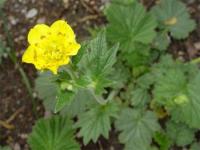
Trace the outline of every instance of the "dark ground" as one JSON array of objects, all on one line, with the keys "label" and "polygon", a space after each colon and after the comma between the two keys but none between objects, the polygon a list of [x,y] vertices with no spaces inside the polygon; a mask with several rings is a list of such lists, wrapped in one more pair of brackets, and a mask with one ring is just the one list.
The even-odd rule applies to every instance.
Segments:
[{"label": "dark ground", "polygon": [[[37,23],[45,23],[50,24],[56,20],[61,19],[61,18],[67,20],[73,27],[79,39],[79,41],[87,38],[88,34],[87,28],[101,25],[105,23],[105,18],[103,18],[101,10],[102,10],[104,5],[108,0],[7,0],[4,10],[9,23],[8,26],[9,30],[13,37],[14,41],[14,46],[20,61],[23,52],[27,46],[27,42],[26,37],[29,29]],[[8,145],[12,146],[13,150],[27,150],[29,149],[26,143],[27,136],[30,132],[35,120],[35,118],[32,112],[32,103],[27,91],[15,66],[8,58],[4,58],[3,62],[0,66],[0,145]],[[197,21],[198,27],[190,36],[187,40],[181,41],[173,41],[170,52],[174,54],[177,57],[181,57],[186,60],[199,56],[200,48],[200,0],[184,0],[188,3],[188,8],[193,18]],[[122,150],[121,145],[118,144],[117,137],[114,133],[111,133],[109,141],[101,138],[97,144],[88,144],[90,145],[81,149],[85,150]],[[36,70],[30,65],[23,65],[23,66],[33,84],[36,74]],[[45,113],[40,101],[37,99],[37,112],[40,117],[44,116]],[[155,1],[153,0],[141,0],[147,7],[151,7]],[[2,29],[2,22],[0,19],[0,36],[4,37],[4,33]],[[6,120],[9,124],[3,124]]]}]

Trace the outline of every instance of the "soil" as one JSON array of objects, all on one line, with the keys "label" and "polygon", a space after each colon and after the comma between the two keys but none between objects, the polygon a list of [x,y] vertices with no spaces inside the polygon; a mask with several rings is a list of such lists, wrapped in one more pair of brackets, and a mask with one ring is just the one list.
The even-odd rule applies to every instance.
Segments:
[{"label": "soil", "polygon": [[[3,9],[4,12],[8,21],[8,25],[9,31],[13,37],[14,45],[18,57],[19,62],[24,68],[31,82],[32,86],[34,86],[34,79],[36,76],[36,70],[30,65],[21,64],[20,62],[21,56],[27,45],[27,39],[26,39],[28,31],[31,27],[38,23],[43,23],[50,24],[56,20],[61,19],[67,20],[73,27],[79,40],[80,41],[89,37],[88,29],[105,24],[106,20],[103,16],[102,10],[108,0],[7,0]],[[9,58],[5,57],[0,65],[0,145],[10,145],[15,150],[29,150],[27,143],[27,137],[30,132],[36,120],[36,117],[32,110],[33,106],[28,92],[23,83],[20,75],[16,67]],[[179,41],[173,40],[172,44],[170,47],[170,52],[176,57],[180,57],[186,60],[190,60],[200,55],[200,0],[185,0],[185,1],[192,16],[197,22],[197,28],[190,36],[187,40]],[[116,133],[112,132],[111,131],[109,141],[101,137],[97,144],[90,143],[88,146],[82,146],[82,150],[121,150],[122,146],[118,142]],[[35,99],[36,105],[37,117],[44,117],[45,112],[40,100]],[[155,2],[155,0],[141,0],[147,8],[151,7]],[[0,20],[0,37],[5,37],[5,33],[2,29],[2,20]],[[8,124],[1,125],[3,121],[4,124],[7,120]]]}]

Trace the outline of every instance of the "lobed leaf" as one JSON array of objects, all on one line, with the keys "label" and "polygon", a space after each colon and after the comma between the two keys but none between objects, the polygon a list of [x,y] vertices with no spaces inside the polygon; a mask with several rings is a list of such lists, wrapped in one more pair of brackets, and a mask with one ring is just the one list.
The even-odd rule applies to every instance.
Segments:
[{"label": "lobed leaf", "polygon": [[63,92],[61,89],[57,95],[56,99],[56,103],[54,112],[56,113],[63,109],[67,104],[69,106],[72,102],[74,99],[75,93],[72,91],[64,90]]},{"label": "lobed leaf", "polygon": [[200,112],[200,95],[199,91],[200,87],[200,72],[198,72],[195,78],[191,79],[187,86],[186,98],[185,103],[181,103],[181,104],[176,106],[176,109],[175,107],[170,109],[170,112],[171,110],[173,120],[183,121],[184,122],[191,127],[195,128],[199,128],[200,126],[200,114],[197,112]]},{"label": "lobed leaf", "polygon": [[81,114],[89,108],[95,103],[94,97],[92,95],[89,90],[85,89],[82,89],[78,90],[78,91],[74,97],[74,99],[70,104],[70,105],[65,106],[61,113],[65,115],[69,115],[70,117],[74,117],[79,115],[80,114]]},{"label": "lobed leaf", "polygon": [[191,144],[193,142],[195,135],[195,130],[190,128],[184,124],[180,123],[177,123],[170,121],[167,124],[167,131],[166,131],[169,138],[175,143],[176,143],[177,146],[185,146]]},{"label": "lobed leaf", "polygon": [[89,109],[89,110],[83,113],[78,116],[78,122],[76,123],[76,127],[80,128],[79,135],[79,136],[83,137],[83,142],[85,145],[89,143],[92,140],[94,143],[97,142],[97,141],[101,134],[102,135],[106,138],[108,139],[109,135],[109,131],[111,130],[111,119],[116,117],[117,116],[118,108],[119,110],[118,105],[113,102],[110,102],[105,105],[101,105],[97,104]]},{"label": "lobed leaf", "polygon": [[35,83],[35,89],[38,94],[39,98],[43,100],[44,105],[47,110],[54,110],[54,107],[56,102],[56,98],[58,86],[54,81],[53,83],[52,77],[53,77],[51,73],[47,72],[43,73],[39,74],[40,75],[36,78]]},{"label": "lobed leaf", "polygon": [[155,37],[155,33],[154,29],[155,29],[157,25],[156,21],[153,16],[149,13],[147,13],[142,5],[137,2],[132,2],[128,5],[122,5],[118,3],[116,3],[112,2],[106,11],[106,16],[109,22],[108,26],[107,27],[107,33],[108,39],[112,41],[113,42],[119,42],[120,44],[121,49],[127,51],[132,51],[136,43],[148,44],[152,42],[153,38]]},{"label": "lobed leaf", "polygon": [[147,90],[145,89],[139,88],[138,88],[134,89],[134,91],[132,92],[132,96],[131,101],[133,106],[145,106],[145,104],[149,101],[150,101],[151,98]]},{"label": "lobed leaf", "polygon": [[153,14],[156,16],[161,26],[161,28],[163,28],[167,29],[174,38],[178,39],[182,39],[187,37],[191,31],[193,31],[196,25],[194,21],[194,20],[191,19],[186,7],[181,1],[177,0],[161,0],[161,2],[156,6],[152,9]]},{"label": "lobed leaf", "polygon": [[104,87],[106,87],[113,83],[114,82],[110,80],[109,76],[112,74],[113,70],[113,65],[115,64],[116,60],[116,56],[118,49],[119,45],[117,44],[112,47],[109,49],[107,45],[106,39],[105,32],[100,32],[96,38],[94,40],[90,41],[86,49],[86,53],[83,56],[81,62],[80,60],[79,70],[84,73],[81,74],[84,74],[80,77],[87,79],[89,82],[89,86],[95,89],[96,93],[101,94],[104,89]]},{"label": "lobed leaf", "polygon": [[74,138],[74,131],[72,128],[72,121],[68,119],[59,116],[55,116],[49,119],[40,119],[40,120],[36,122],[36,124],[33,128],[33,130],[28,139],[28,142],[32,150],[76,150],[80,149],[79,145],[76,142]]},{"label": "lobed leaf", "polygon": [[200,146],[200,143],[193,143],[190,148],[189,150],[199,150]]},{"label": "lobed leaf", "polygon": [[[159,130],[160,128],[159,124],[158,124],[156,115],[152,112],[150,111],[146,111],[146,112],[136,109],[126,108],[128,109],[124,109],[119,117],[116,122],[116,126],[117,130],[121,131],[120,135],[119,133],[119,138],[120,142],[125,144],[125,146],[130,147],[131,147],[135,150],[139,147],[143,147],[141,148],[143,149],[150,146],[154,132]],[[135,147],[136,149],[133,148]]]},{"label": "lobed leaf", "polygon": [[183,122],[190,126],[191,127],[195,128],[199,128],[200,124],[200,115],[196,112],[200,112],[200,96],[198,90],[200,87],[200,73],[196,65],[190,64],[185,64],[177,61],[173,61],[170,57],[167,56],[162,58],[161,63],[157,64],[153,70],[154,78],[156,78],[155,86],[153,91],[154,99],[157,103],[165,107],[169,113],[172,117],[173,120]]}]

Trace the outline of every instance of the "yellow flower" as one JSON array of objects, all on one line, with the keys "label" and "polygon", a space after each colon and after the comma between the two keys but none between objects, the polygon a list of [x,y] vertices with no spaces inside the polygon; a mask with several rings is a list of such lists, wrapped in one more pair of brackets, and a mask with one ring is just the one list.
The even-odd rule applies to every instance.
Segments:
[{"label": "yellow flower", "polygon": [[48,26],[44,24],[39,24],[33,27],[30,31],[28,35],[28,41],[30,45],[24,53],[22,59],[23,62],[30,63],[34,64],[37,69],[39,70],[43,70],[47,69],[52,71],[55,74],[57,74],[57,71],[60,66],[68,64],[70,60],[70,57],[77,54],[77,53],[80,48],[80,44],[76,43],[75,35],[71,27],[66,22],[62,20],[59,20],[55,22],[50,26]]}]

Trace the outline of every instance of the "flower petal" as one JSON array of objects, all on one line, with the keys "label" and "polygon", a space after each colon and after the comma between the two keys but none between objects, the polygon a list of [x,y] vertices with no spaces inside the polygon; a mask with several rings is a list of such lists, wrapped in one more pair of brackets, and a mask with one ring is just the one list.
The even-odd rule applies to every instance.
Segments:
[{"label": "flower petal", "polygon": [[28,47],[28,48],[24,53],[22,57],[22,62],[30,63],[34,63],[35,59],[34,56],[35,58],[35,47],[31,46]]},{"label": "flower petal", "polygon": [[28,40],[29,44],[37,44],[43,39],[47,37],[47,36],[50,32],[50,27],[44,24],[39,24],[37,25],[33,28],[31,29],[28,35]]},{"label": "flower petal", "polygon": [[72,41],[76,40],[75,39],[75,35],[72,29],[68,23],[67,25],[67,22],[63,20],[59,20],[55,22],[51,25],[50,29],[51,27],[51,32],[55,34],[59,35],[59,34],[64,36],[67,37],[67,40]]},{"label": "flower petal", "polygon": [[76,43],[74,43],[69,46],[68,45],[67,51],[67,55],[72,56],[77,54],[79,49],[80,49],[81,45],[80,47],[80,44],[79,44],[75,42]]},{"label": "flower petal", "polygon": [[49,68],[47,68],[55,74],[57,74],[58,68],[60,66],[52,66]]}]

